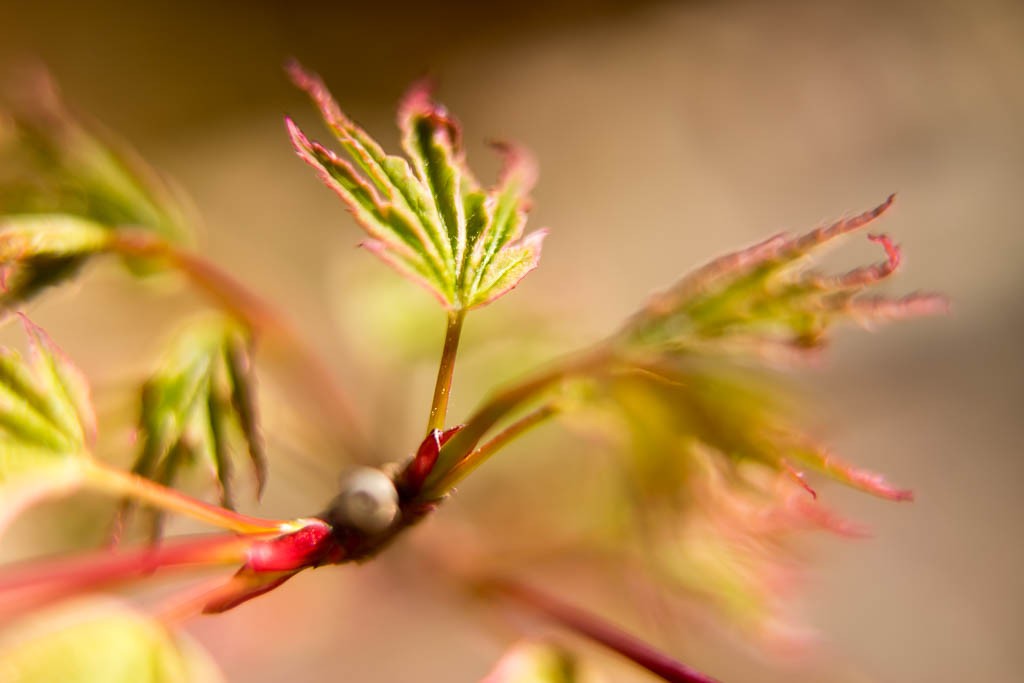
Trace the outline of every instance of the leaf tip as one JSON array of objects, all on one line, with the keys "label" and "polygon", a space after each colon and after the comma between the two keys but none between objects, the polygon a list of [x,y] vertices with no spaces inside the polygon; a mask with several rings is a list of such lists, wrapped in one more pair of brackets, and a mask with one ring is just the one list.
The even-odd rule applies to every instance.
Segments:
[{"label": "leaf tip", "polygon": [[289,116],[285,116],[284,119],[286,129],[290,140],[295,151],[305,160],[310,154],[309,149],[313,146],[311,142],[294,120]]},{"label": "leaf tip", "polygon": [[900,265],[902,257],[900,247],[893,242],[887,235],[881,234],[869,234],[868,239],[873,242],[881,245],[885,251],[888,259],[888,263],[885,269],[890,273],[895,271]]},{"label": "leaf tip", "polygon": [[320,80],[318,76],[314,73],[305,69],[297,58],[293,57],[289,57],[285,62],[283,67],[287,75],[293,84],[300,89],[308,92],[319,84]]},{"label": "leaf tip", "polygon": [[433,95],[436,88],[436,81],[431,77],[427,76],[416,81],[406,90],[399,103],[397,114],[397,122],[404,136],[410,136],[419,121],[426,121],[432,130],[432,135],[444,135],[457,156],[462,145],[462,136],[461,125],[445,106],[434,100]]}]

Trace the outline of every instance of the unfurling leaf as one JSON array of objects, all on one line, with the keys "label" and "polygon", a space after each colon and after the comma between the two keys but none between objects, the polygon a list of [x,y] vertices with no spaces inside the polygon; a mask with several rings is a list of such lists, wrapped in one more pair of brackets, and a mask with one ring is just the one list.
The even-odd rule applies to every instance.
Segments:
[{"label": "unfurling leaf", "polygon": [[254,380],[250,356],[250,340],[242,327],[226,319],[216,319],[193,324],[180,335],[156,372],[143,386],[139,425],[140,437],[140,453],[133,468],[134,473],[171,486],[181,469],[194,463],[203,465],[211,472],[219,486],[221,502],[226,507],[233,509],[232,452],[244,447],[255,472],[258,494],[262,491],[266,470],[265,457],[256,413]]},{"label": "unfurling leaf", "polygon": [[100,680],[106,683],[219,683],[224,680],[210,657],[192,641],[183,636],[174,636],[159,622],[112,601],[96,600],[76,603],[52,612],[42,614],[8,629],[0,640],[0,679],[7,683],[93,683]]},{"label": "unfurling leaf", "polygon": [[525,641],[517,644],[504,654],[495,667],[480,683],[581,683],[598,681],[596,677],[583,674],[575,656],[563,648],[551,643]]},{"label": "unfurling leaf", "polygon": [[42,330],[25,317],[21,316],[29,341],[29,358],[7,348],[0,349],[0,529],[22,509],[38,499],[74,488],[83,481],[82,463],[89,459],[88,451],[95,434],[95,420],[86,380]]},{"label": "unfurling leaf", "polygon": [[[148,232],[175,243],[187,238],[190,215],[181,197],[130,151],[107,136],[86,128],[67,111],[45,74],[36,74],[26,84],[25,92],[10,105],[11,129],[0,145],[0,240],[4,240],[0,268],[14,271],[14,281],[9,278],[0,302],[0,308],[10,309],[39,293],[44,288],[72,277],[86,260],[101,249],[101,231],[110,234],[122,229]],[[135,270],[143,269],[143,262],[133,259],[128,263]]]},{"label": "unfurling leaf", "polygon": [[544,230],[523,237],[529,194],[536,177],[535,164],[524,151],[506,144],[496,145],[505,157],[505,167],[496,186],[484,190],[469,170],[462,151],[460,124],[433,100],[425,83],[416,84],[406,95],[399,108],[399,124],[406,158],[386,154],[372,138],[343,114],[321,81],[294,64],[290,69],[294,82],[311,96],[350,160],[345,160],[318,143],[309,140],[290,118],[286,123],[297,153],[341,199],[370,237],[364,246],[405,276],[429,289],[448,310],[466,310],[488,304],[516,286],[538,264]]}]

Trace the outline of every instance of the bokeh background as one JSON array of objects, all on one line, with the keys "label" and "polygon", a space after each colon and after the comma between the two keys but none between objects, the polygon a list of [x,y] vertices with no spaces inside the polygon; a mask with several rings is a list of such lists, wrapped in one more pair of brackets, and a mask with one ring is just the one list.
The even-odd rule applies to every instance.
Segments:
[{"label": "bokeh background", "polygon": [[[812,544],[815,567],[806,587],[806,614],[826,640],[812,660],[775,659],[741,643],[678,631],[659,641],[727,681],[1016,681],[1024,667],[1024,573],[1022,465],[1024,237],[1024,6],[1011,0],[701,2],[421,3],[4,0],[0,5],[0,69],[40,60],[52,71],[70,102],[127,139],[190,194],[203,221],[199,236],[204,252],[290,310],[356,392],[388,446],[408,449],[429,396],[432,369],[409,358],[440,343],[440,318],[386,349],[388,324],[360,319],[391,276],[354,246],[360,234],[335,199],[291,153],[280,119],[286,111],[317,132],[313,110],[287,83],[280,65],[293,55],[323,75],[346,110],[388,145],[394,144],[393,105],[410,81],[426,73],[438,78],[441,98],[465,123],[471,163],[486,177],[498,167],[483,144],[486,137],[513,138],[531,147],[542,165],[531,224],[552,227],[542,266],[515,294],[508,315],[561,320],[549,346],[568,346],[607,331],[648,293],[711,256],[782,229],[802,229],[876,204],[894,190],[899,201],[881,226],[905,248],[906,266],[889,291],[942,290],[954,301],[950,317],[840,334],[826,362],[798,380],[814,398],[814,419],[840,453],[916,489],[917,502],[899,507],[826,486],[828,500],[876,530],[870,541]],[[510,634],[454,593],[431,589],[397,556],[386,570],[372,566],[318,571],[234,613],[189,624],[233,680],[472,681],[484,674]],[[35,312],[102,386],[115,388],[145,368],[160,340],[194,301],[137,291],[114,268],[98,268],[80,290],[48,299]],[[277,442],[268,513],[303,514],[321,506],[342,463],[332,454],[292,450]],[[489,378],[465,372],[453,409],[466,410]],[[500,326],[501,311],[486,310],[477,329],[519,334],[535,325]],[[601,654],[613,680],[645,680]],[[868,245],[855,244],[844,258],[876,257]],[[555,450],[586,449],[586,443],[562,438]]]}]

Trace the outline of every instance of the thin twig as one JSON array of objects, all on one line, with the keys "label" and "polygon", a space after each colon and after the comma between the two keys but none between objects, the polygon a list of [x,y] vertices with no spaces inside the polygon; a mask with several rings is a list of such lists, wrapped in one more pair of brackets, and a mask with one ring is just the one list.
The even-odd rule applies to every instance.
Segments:
[{"label": "thin twig", "polygon": [[436,490],[450,490],[500,449],[530,429],[556,414],[559,409],[552,403],[548,403],[528,413],[509,425],[487,441],[473,450],[444,475],[435,485]]},{"label": "thin twig", "polygon": [[592,373],[606,366],[613,357],[613,350],[605,344],[599,344],[583,352],[561,359],[521,381],[491,396],[469,417],[464,426],[444,447],[432,472],[424,486],[424,495],[443,496],[447,491],[437,485],[451,469],[476,449],[481,439],[499,422],[512,412],[564,380]]}]

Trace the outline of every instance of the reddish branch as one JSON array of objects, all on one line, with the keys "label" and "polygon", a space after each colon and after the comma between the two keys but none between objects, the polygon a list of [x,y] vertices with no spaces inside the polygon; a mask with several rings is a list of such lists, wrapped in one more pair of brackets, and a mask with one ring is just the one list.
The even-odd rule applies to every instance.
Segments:
[{"label": "reddish branch", "polygon": [[680,662],[594,614],[563,602],[551,596],[519,583],[506,580],[491,580],[480,585],[483,590],[510,600],[587,638],[619,654],[670,683],[717,683],[716,679],[707,676]]}]

